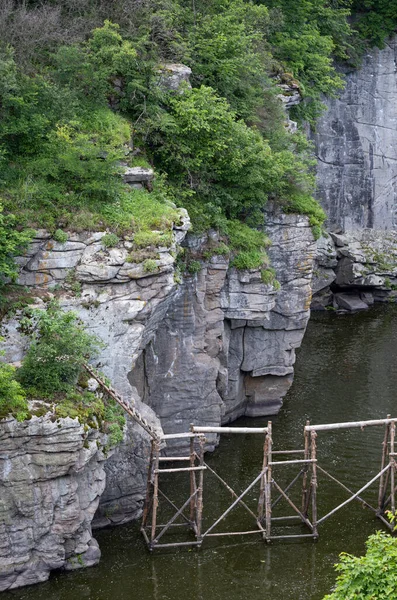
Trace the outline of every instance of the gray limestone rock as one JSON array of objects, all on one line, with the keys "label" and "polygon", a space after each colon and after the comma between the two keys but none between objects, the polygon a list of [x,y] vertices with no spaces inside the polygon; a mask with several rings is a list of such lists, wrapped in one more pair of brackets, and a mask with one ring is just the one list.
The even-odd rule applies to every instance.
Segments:
[{"label": "gray limestone rock", "polygon": [[91,523],[105,487],[104,455],[101,449],[106,442],[106,437],[95,430],[86,430],[78,421],[69,418],[56,420],[49,414],[43,417],[33,417],[28,421],[20,423],[11,418],[0,421],[0,591],[47,580],[52,569],[68,569],[94,565],[99,561],[100,553],[98,546],[91,533]]},{"label": "gray limestone rock", "polygon": [[159,84],[164,90],[175,91],[180,91],[182,83],[186,86],[191,87],[189,80],[192,72],[188,66],[176,63],[164,63],[159,69]]},{"label": "gray limestone rock", "polygon": [[364,310],[368,309],[368,304],[363,301],[358,295],[339,293],[341,294],[335,294],[335,300],[338,306],[343,309],[351,311],[357,311]]},{"label": "gray limestone rock", "polygon": [[397,81],[395,65],[397,58],[397,37],[388,41],[383,50],[372,49],[365,55],[361,68],[346,74],[346,86],[339,98],[325,100],[328,109],[316,124],[316,131],[313,135],[318,159],[317,169],[318,197],[327,213],[329,229],[338,231],[339,227],[345,231],[369,228],[389,230],[397,227],[397,146],[395,142],[397,126]]}]

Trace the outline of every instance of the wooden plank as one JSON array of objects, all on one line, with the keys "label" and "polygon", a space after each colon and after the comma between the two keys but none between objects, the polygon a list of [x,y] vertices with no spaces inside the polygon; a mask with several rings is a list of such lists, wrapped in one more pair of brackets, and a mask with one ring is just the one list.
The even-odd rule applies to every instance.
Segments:
[{"label": "wooden plank", "polygon": [[310,463],[317,462],[317,459],[297,459],[299,460],[295,460],[277,461],[269,462],[269,465],[280,465],[295,464]]},{"label": "wooden plank", "polygon": [[201,434],[199,434],[190,432],[181,432],[183,433],[164,434],[161,436],[161,440],[181,439],[186,438],[196,437]]},{"label": "wooden plank", "polygon": [[152,550],[163,548],[179,547],[188,546],[200,546],[202,542],[193,541],[191,542],[177,542],[173,543],[157,544],[153,546]]},{"label": "wooden plank", "polygon": [[267,427],[262,428],[246,427],[217,427],[197,426],[193,426],[192,431],[195,433],[214,433],[243,434],[258,433],[262,434],[267,433],[268,429]]},{"label": "wooden plank", "polygon": [[183,457],[162,456],[158,458],[160,462],[171,462],[176,461],[174,462],[185,461],[189,461],[190,459],[190,457],[189,456]]},{"label": "wooden plank", "polygon": [[157,473],[169,473],[184,472],[199,471],[206,470],[206,466],[197,466],[193,467],[186,467],[176,468],[162,469],[158,469],[153,472]]},{"label": "wooden plank", "polygon": [[289,539],[308,538],[317,539],[317,534],[296,534],[294,535],[287,535],[271,536],[270,540],[283,539]]},{"label": "wooden plank", "polygon": [[397,418],[390,419],[387,418],[383,419],[362,421],[346,422],[330,424],[312,425],[305,425],[305,431],[325,431],[342,429],[355,428],[363,428],[369,426],[375,426],[388,424],[397,422]]},{"label": "wooden plank", "polygon": [[305,451],[304,449],[301,449],[297,450],[281,450],[273,451],[272,454],[275,455],[295,454],[301,454],[305,453]]},{"label": "wooden plank", "polygon": [[236,532],[210,533],[205,537],[218,537],[231,536],[246,535],[259,534],[263,535],[263,531],[259,530],[242,531]]}]

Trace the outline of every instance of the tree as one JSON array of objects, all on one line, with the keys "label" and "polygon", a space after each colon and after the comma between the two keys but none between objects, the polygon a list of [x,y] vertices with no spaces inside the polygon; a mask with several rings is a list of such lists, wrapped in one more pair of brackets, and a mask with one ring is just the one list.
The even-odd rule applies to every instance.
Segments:
[{"label": "tree", "polygon": [[356,557],[346,553],[340,554],[340,561],[335,568],[339,574],[334,591],[323,599],[326,600],[391,600],[397,597],[397,539],[379,530],[376,534],[370,536],[366,543],[367,550],[365,555],[361,557]]}]

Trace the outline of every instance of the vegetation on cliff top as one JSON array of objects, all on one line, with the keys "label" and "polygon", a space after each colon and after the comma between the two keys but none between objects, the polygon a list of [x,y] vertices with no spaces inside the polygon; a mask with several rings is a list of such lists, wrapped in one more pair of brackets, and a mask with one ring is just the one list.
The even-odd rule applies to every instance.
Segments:
[{"label": "vegetation on cliff top", "polygon": [[[228,219],[236,219],[256,227],[263,221],[263,207],[269,199],[287,210],[308,214],[317,235],[325,216],[312,197],[314,186],[310,146],[303,135],[287,133],[275,83],[298,83],[304,100],[295,110],[298,117],[314,121],[321,108],[320,95],[336,95],[344,84],[333,66],[333,58],[354,58],[355,36],[347,20],[353,7],[358,30],[372,42],[382,44],[397,22],[395,11],[385,0],[367,0],[364,4],[349,0],[297,0],[196,0],[193,8],[188,0],[148,0],[139,3],[129,0],[111,3],[100,0],[7,0],[0,9],[0,197],[7,217],[3,219],[1,255],[10,267],[10,257],[21,247],[27,234],[16,240],[15,225],[21,232],[28,226],[44,226],[50,229],[100,229],[137,231],[142,227],[137,208],[143,198],[123,185],[120,175],[122,165],[148,160],[162,174],[146,203],[155,203],[157,214],[169,215],[170,200],[189,209],[197,230],[214,226],[226,232]],[[193,67],[192,87],[182,94],[166,93],[158,84],[158,66],[163,61],[183,62]]]},{"label": "vegetation on cliff top", "polygon": [[[83,324],[73,312],[64,312],[56,301],[52,299],[44,309],[25,308],[24,315],[20,322],[21,329],[30,341],[28,350],[19,368],[0,362],[0,419],[12,414],[17,420],[24,420],[37,412],[29,410],[28,399],[44,399],[53,405],[51,410],[57,418],[64,417],[78,418],[80,422],[109,433],[109,443],[112,445],[122,440],[125,421],[122,409],[111,398],[102,398],[87,390],[88,376],[83,368],[83,363],[94,357],[101,346],[99,339],[85,331]],[[38,414],[45,414],[49,407],[45,406]]]}]

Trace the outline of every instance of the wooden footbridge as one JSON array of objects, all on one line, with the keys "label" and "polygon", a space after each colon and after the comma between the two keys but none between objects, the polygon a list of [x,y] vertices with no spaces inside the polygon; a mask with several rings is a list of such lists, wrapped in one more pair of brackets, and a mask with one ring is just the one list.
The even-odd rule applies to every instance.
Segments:
[{"label": "wooden footbridge", "polygon": [[[271,421],[264,427],[208,427],[191,425],[189,432],[161,435],[132,407],[126,402],[90,367],[86,365],[86,369],[91,376],[96,379],[104,391],[118,403],[152,438],[145,499],[141,529],[144,538],[150,550],[186,546],[201,547],[206,538],[229,536],[259,535],[265,542],[282,539],[318,539],[318,527],[341,509],[356,500],[370,510],[392,531],[392,526],[387,518],[388,508],[394,515],[396,508],[396,468],[395,433],[397,418],[388,417],[384,419],[317,425],[306,423],[303,433],[303,448],[294,450],[279,450],[274,448]],[[320,465],[317,458],[317,433],[365,427],[383,427],[384,431],[379,472],[355,492]],[[263,451],[256,476],[242,492],[235,491],[205,460],[206,434],[258,435],[263,437]],[[203,492],[208,473],[215,478],[233,498],[233,503],[208,527],[203,529]],[[322,516],[318,516],[318,476],[319,472],[351,495],[347,499]],[[189,495],[181,507],[176,506],[160,487],[164,474],[185,473],[188,479]],[[252,518],[252,528],[245,531],[219,531],[217,526],[238,506],[242,507]],[[301,532],[289,535],[274,535],[274,526],[294,520],[306,527],[306,533]],[[165,456],[166,442],[172,440],[186,440],[190,452],[182,456]],[[192,538],[188,541],[166,541],[165,534],[178,526],[192,531]],[[297,466],[298,471],[290,483],[283,488],[275,477],[287,465]],[[378,496],[376,506],[371,505],[361,495],[378,481]],[[279,517],[273,516],[273,509],[283,499],[291,509],[291,514]],[[164,524],[158,523],[161,512],[160,500],[173,510],[173,515]],[[300,481],[301,486],[299,507],[290,497],[290,491]],[[248,505],[247,496],[255,487],[259,492],[257,504],[254,508]]]}]

